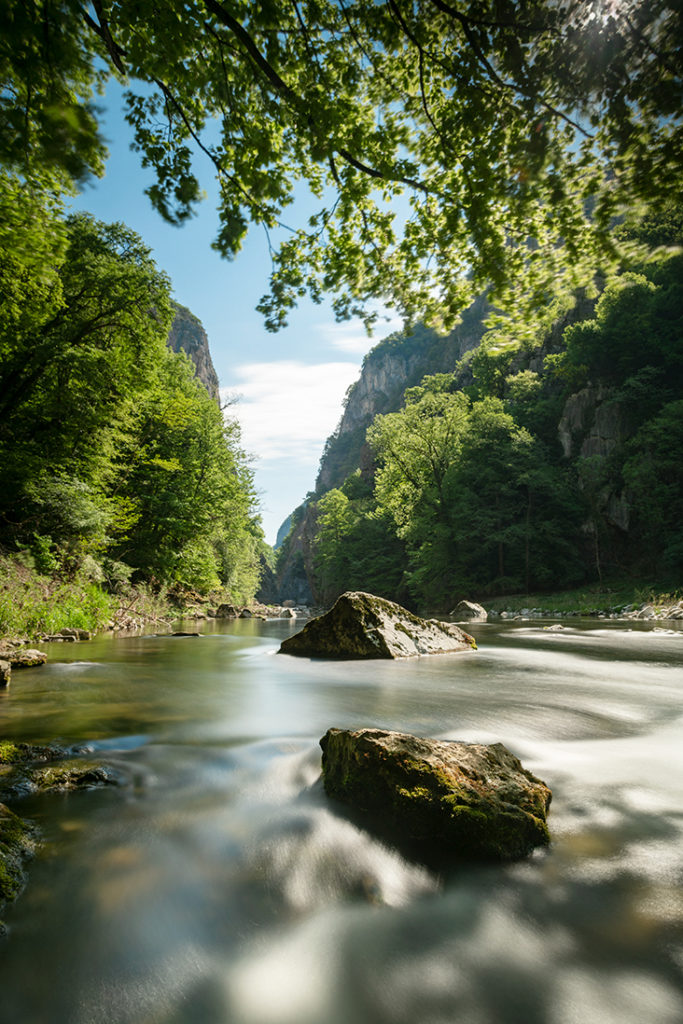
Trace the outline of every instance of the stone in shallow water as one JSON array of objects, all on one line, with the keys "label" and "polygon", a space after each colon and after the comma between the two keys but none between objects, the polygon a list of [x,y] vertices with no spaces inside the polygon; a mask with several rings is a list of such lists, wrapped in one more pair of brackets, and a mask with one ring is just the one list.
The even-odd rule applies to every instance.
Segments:
[{"label": "stone in shallow water", "polygon": [[501,743],[486,745],[426,739],[402,733],[372,729],[350,730],[330,729],[321,740],[324,788],[329,795],[363,812],[376,831],[433,852],[445,852],[459,859],[510,860],[526,856],[533,848],[549,843],[546,815],[552,795],[547,785],[527,771]]},{"label": "stone in shallow water", "polygon": [[29,823],[18,817],[4,805],[0,803],[0,910],[6,901],[14,900],[25,884],[24,861],[33,854],[35,846],[35,828]]},{"label": "stone in shallow water", "polygon": [[9,652],[7,656],[9,658],[12,668],[17,668],[32,667],[45,664],[47,660],[47,654],[43,652],[33,649],[21,649]]},{"label": "stone in shallow water", "polygon": [[0,741],[0,800],[13,800],[23,798],[35,792],[60,791],[120,784],[122,780],[119,774],[112,769],[95,761],[72,756],[74,752],[62,747]]},{"label": "stone in shallow water", "polygon": [[363,592],[347,592],[340,597],[329,612],[308,622],[302,631],[283,641],[279,652],[295,655],[344,659],[403,658],[426,654],[436,654],[470,650],[476,647],[475,639],[451,623],[422,619],[393,602]]},{"label": "stone in shallow water", "polygon": [[458,604],[450,613],[451,617],[459,621],[473,621],[486,622],[488,617],[487,611],[479,603],[462,600]]}]

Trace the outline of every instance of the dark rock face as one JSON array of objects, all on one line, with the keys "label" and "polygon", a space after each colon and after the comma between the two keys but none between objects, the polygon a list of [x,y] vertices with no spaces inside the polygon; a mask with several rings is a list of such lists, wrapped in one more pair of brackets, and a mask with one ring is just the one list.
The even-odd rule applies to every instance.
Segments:
[{"label": "dark rock face", "polygon": [[7,660],[0,660],[0,688],[8,686],[11,680],[11,663]]},{"label": "dark rock face", "polygon": [[502,744],[483,745],[422,739],[411,735],[374,729],[350,730],[330,729],[321,740],[324,788],[329,796],[350,805],[367,816],[367,821],[379,831],[428,851],[445,853],[459,859],[514,860],[549,842],[546,816],[552,795],[547,786],[525,769]]},{"label": "dark rock face", "polygon": [[329,612],[308,622],[301,632],[283,641],[279,652],[304,656],[342,659],[403,658],[426,654],[436,654],[470,650],[477,647],[474,639],[453,624],[422,619],[393,602],[363,592],[347,592],[340,597]]},{"label": "dark rock face", "polygon": [[260,557],[260,568],[261,572],[259,586],[255,596],[260,603],[268,605],[278,604],[279,590],[277,579],[274,571],[266,561],[262,554]]},{"label": "dark rock face", "polygon": [[170,349],[175,352],[182,350],[187,354],[195,365],[197,378],[203,383],[211,397],[218,401],[219,397],[219,384],[218,377],[211,358],[207,335],[199,319],[192,314],[189,309],[174,303],[176,314],[169,333],[167,344]]},{"label": "dark rock face", "polygon": [[590,386],[568,397],[558,427],[558,436],[566,459],[576,455],[586,458],[593,456],[607,457],[628,438],[630,432],[621,403],[615,399],[614,390],[598,386]]},{"label": "dark rock face", "polygon": [[[614,453],[622,448],[633,432],[623,405],[615,395],[615,389],[591,385],[567,398],[558,427],[558,437],[566,459],[577,457],[605,461]],[[605,483],[597,497],[598,510],[608,527],[615,528],[623,534],[628,534],[630,526],[631,513],[628,492],[616,489],[613,481]],[[583,488],[585,484],[585,473],[578,467],[579,486]]]},{"label": "dark rock face", "polygon": [[316,525],[312,505],[305,508],[302,507],[292,530],[292,535],[287,542],[287,549],[278,561],[276,594],[274,603],[282,604],[286,600],[302,605],[315,604],[313,562],[313,541]]}]

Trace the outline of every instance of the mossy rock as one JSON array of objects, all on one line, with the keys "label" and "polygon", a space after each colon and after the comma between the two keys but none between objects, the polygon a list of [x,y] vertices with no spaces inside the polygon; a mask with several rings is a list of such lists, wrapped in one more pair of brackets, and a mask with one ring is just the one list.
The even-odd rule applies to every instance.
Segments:
[{"label": "mossy rock", "polygon": [[0,804],[0,910],[5,903],[15,899],[23,889],[26,879],[23,863],[34,854],[36,843],[36,833],[35,826],[19,817],[3,804]]},{"label": "mossy rock", "polygon": [[15,743],[11,741],[1,740],[0,745],[0,765],[15,765],[38,761],[50,761],[65,757],[68,753],[67,749],[54,745],[40,745],[21,742]]},{"label": "mossy rock", "polygon": [[58,746],[44,746],[6,741],[0,741],[0,799],[18,799],[37,792],[65,791],[119,784],[120,778],[111,769],[96,762],[73,756],[73,752]]},{"label": "mossy rock", "polygon": [[519,858],[550,842],[546,817],[552,794],[546,784],[523,768],[519,760],[500,743],[488,745],[441,741],[375,729],[351,730],[330,729],[321,740],[324,788],[329,796],[344,802],[363,814],[366,821],[382,835],[408,842],[426,852],[445,853],[459,859],[507,861]]},{"label": "mossy rock", "polygon": [[8,652],[6,656],[10,662],[12,669],[15,669],[39,666],[45,664],[47,660],[47,654],[43,652],[33,649],[21,649]]},{"label": "mossy rock", "polygon": [[294,655],[340,659],[396,659],[428,654],[441,654],[476,649],[475,639],[451,623],[422,619],[394,602],[363,592],[347,592],[340,597],[329,612],[309,621],[300,632],[282,642],[280,652]]}]

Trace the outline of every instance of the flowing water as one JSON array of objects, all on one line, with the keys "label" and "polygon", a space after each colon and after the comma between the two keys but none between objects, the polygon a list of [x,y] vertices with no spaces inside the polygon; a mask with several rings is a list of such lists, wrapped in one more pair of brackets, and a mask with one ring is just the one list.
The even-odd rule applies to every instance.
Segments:
[{"label": "flowing water", "polygon": [[[477,652],[392,663],[324,663],[275,654],[296,623],[244,621],[206,626],[204,638],[99,638],[87,643],[52,647],[48,667],[16,673],[11,688],[0,697],[0,736],[30,741],[87,742],[122,781],[118,787],[23,799],[14,809],[39,822],[47,842],[31,865],[28,889],[5,915],[10,935],[0,942],[0,1021],[4,1024],[572,1024],[679,1024],[682,1019],[683,633],[617,628],[594,622],[556,633],[519,623],[471,627],[481,645]],[[440,876],[405,860],[328,805],[319,781],[319,739],[329,727],[380,726],[440,738],[503,742],[552,788],[551,847],[523,862],[501,866],[464,866]]]}]

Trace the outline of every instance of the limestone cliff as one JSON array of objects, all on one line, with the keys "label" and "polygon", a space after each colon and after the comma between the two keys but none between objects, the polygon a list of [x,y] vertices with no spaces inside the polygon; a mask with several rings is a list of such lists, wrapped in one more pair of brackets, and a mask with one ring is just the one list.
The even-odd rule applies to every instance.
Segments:
[{"label": "limestone cliff", "polygon": [[[483,321],[490,308],[482,295],[463,314],[459,325],[446,337],[421,326],[409,334],[393,334],[379,342],[364,359],[359,379],[349,390],[341,419],[336,431],[326,442],[316,484],[317,495],[341,485],[348,475],[358,468],[370,475],[373,471],[373,456],[365,442],[365,433],[376,415],[397,411],[403,406],[405,389],[418,385],[425,375],[453,372],[464,353],[478,345],[485,331]],[[314,504],[296,510],[281,526],[276,546],[281,547],[277,575],[278,601],[290,600],[305,604],[318,603],[314,579],[312,543],[316,528]]]},{"label": "limestone cliff", "polygon": [[168,347],[175,352],[182,350],[187,354],[195,365],[197,378],[202,382],[211,396],[218,401],[219,395],[219,384],[218,377],[211,358],[207,336],[203,326],[198,318],[191,313],[189,309],[174,302],[175,317],[171,327],[167,341]]},{"label": "limestone cliff", "polygon": [[322,493],[341,484],[347,476],[363,463],[367,454],[363,452],[366,431],[376,415],[397,411],[402,407],[405,389],[420,383],[424,376],[444,372],[453,372],[459,359],[468,351],[478,345],[484,333],[483,320],[490,308],[482,295],[462,315],[461,323],[447,336],[438,335],[435,331],[422,327],[409,334],[393,334],[379,342],[364,359],[359,379],[349,390],[341,420],[335,432],[327,441],[320,465],[316,486],[316,493]]},{"label": "limestone cliff", "polygon": [[317,597],[314,591],[312,542],[315,530],[315,515],[312,507],[302,505],[289,516],[290,529],[278,552],[278,563],[276,576],[275,603],[290,601],[302,605],[310,605],[316,603]]},{"label": "limestone cliff", "polygon": [[565,458],[579,457],[588,458],[595,456],[606,457],[627,439],[630,433],[623,411],[622,404],[614,398],[614,390],[600,385],[591,385],[568,397],[558,427],[558,434]]},{"label": "limestone cliff", "polygon": [[[615,389],[597,385],[590,385],[567,398],[558,427],[558,436],[565,460],[578,459],[577,472],[580,490],[591,485],[591,476],[601,482],[594,500],[597,511],[608,527],[615,527],[624,533],[628,532],[630,524],[630,506],[628,493],[619,487],[619,474],[609,473],[607,459],[622,447],[633,433],[621,403],[615,395]],[[590,460],[593,467],[591,472],[581,460]],[[588,525],[588,532],[595,528]]]}]

